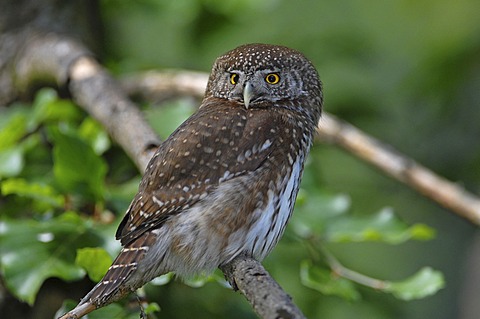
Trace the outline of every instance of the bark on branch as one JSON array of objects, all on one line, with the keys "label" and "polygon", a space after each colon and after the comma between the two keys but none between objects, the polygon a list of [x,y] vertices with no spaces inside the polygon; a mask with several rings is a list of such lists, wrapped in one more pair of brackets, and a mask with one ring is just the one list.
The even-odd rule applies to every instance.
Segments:
[{"label": "bark on branch", "polygon": [[143,172],[154,152],[160,143],[160,140],[154,131],[146,122],[138,107],[129,100],[118,85],[108,73],[93,59],[87,56],[83,56],[75,61],[71,66],[69,70],[70,79],[69,88],[74,100],[92,116],[100,122],[107,130],[111,136],[125,151],[135,163],[141,172]]},{"label": "bark on branch", "polygon": [[[391,147],[384,144],[350,124],[337,118],[325,111],[318,126],[319,140],[336,145],[340,147],[397,180],[405,184],[444,207],[475,224],[480,226],[480,201],[479,197],[469,192],[459,185],[447,180],[421,165],[414,160],[396,151]],[[122,84],[130,95],[137,95],[149,100],[161,100],[162,96],[167,96],[164,91],[168,90],[168,96],[187,94],[199,98],[203,95],[208,76],[197,72],[171,71],[169,72],[148,72],[127,77],[122,80]]]},{"label": "bark on branch", "polygon": [[235,290],[239,290],[246,298],[260,317],[267,319],[290,318],[295,319],[306,318],[294,303],[291,298],[268,273],[259,262],[244,256],[239,256],[224,266],[220,267],[227,279]]}]

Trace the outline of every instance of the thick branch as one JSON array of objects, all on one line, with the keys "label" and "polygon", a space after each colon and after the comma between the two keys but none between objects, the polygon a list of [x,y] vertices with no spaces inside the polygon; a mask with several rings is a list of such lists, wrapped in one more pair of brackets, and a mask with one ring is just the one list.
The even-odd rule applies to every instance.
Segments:
[{"label": "thick branch", "polygon": [[[339,146],[394,178],[406,184],[444,207],[480,226],[480,199],[460,186],[449,181],[437,175],[408,157],[397,152],[344,121],[338,119],[325,111],[319,124],[318,131],[320,140]],[[161,96],[165,96],[164,90],[168,90],[169,94],[183,95],[187,94],[196,97],[202,96],[208,78],[207,74],[194,73],[180,71],[176,72],[149,72],[128,77],[120,82],[126,86],[129,94],[141,96],[145,98],[157,99]],[[185,83],[196,83],[193,85],[185,85]]]},{"label": "thick branch", "polygon": [[306,318],[293,302],[291,298],[256,260],[240,256],[221,268],[227,279],[236,290],[240,290],[261,318],[269,319],[288,318],[295,319]]},{"label": "thick branch", "polygon": [[112,78],[96,61],[82,44],[70,38],[62,36],[52,32],[41,32],[26,30],[27,36],[22,38],[25,43],[20,49],[15,56],[14,72],[13,77],[16,81],[16,87],[19,92],[27,92],[33,84],[41,79],[43,84],[47,78],[56,85],[62,87],[69,85],[70,92],[74,100],[104,126],[116,142],[122,147],[141,170],[145,168],[155,149],[160,142],[155,132],[147,125],[139,109],[130,101]]},{"label": "thick branch", "polygon": [[122,146],[129,156],[136,164],[139,169],[143,172],[154,152],[160,143],[159,138],[153,130],[146,122],[143,116],[139,110],[125,95],[108,73],[93,59],[87,56],[84,56],[73,63],[69,71],[70,77],[70,91],[77,103],[81,106],[104,126],[108,131],[113,139]]}]

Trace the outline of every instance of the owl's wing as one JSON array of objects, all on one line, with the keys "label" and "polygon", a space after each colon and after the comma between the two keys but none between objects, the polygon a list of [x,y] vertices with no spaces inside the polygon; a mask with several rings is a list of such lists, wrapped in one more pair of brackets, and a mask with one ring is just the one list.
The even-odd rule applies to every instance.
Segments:
[{"label": "owl's wing", "polygon": [[281,116],[272,116],[272,113],[264,109],[246,110],[237,106],[233,107],[223,102],[216,106],[211,105],[203,107],[183,123],[158,149],[148,166],[137,193],[117,231],[116,236],[124,246],[148,230],[158,228],[169,218],[191,207],[203,199],[220,184],[244,174],[256,171],[271,154],[276,137],[276,131],[282,124]]}]

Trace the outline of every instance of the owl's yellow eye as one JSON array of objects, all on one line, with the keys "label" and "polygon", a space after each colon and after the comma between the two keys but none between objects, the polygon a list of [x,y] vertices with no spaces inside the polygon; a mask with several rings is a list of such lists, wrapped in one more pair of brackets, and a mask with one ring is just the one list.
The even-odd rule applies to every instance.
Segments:
[{"label": "owl's yellow eye", "polygon": [[278,74],[276,73],[270,73],[265,77],[265,81],[269,84],[277,84],[280,80],[280,78]]},{"label": "owl's yellow eye", "polygon": [[239,80],[239,74],[237,73],[231,73],[230,78],[230,83],[233,85],[237,84]]}]

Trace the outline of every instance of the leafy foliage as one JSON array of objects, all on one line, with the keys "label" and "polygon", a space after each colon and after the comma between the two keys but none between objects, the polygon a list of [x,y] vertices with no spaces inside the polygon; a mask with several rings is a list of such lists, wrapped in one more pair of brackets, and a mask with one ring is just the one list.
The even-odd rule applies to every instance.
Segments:
[{"label": "leafy foliage", "polygon": [[[310,248],[311,259],[303,261],[300,268],[300,274],[301,282],[306,286],[327,295],[335,295],[348,300],[359,300],[361,295],[354,283],[364,285],[384,292],[391,293],[397,298],[409,300],[423,298],[444,287],[443,275],[439,272],[425,267],[415,275],[402,281],[394,283],[378,280],[353,271],[343,266],[324,246],[328,243],[345,243],[374,241],[389,244],[398,244],[411,240],[428,240],[434,237],[435,231],[426,225],[422,224],[409,225],[401,220],[390,208],[385,208],[375,214],[360,216],[350,214],[350,201],[346,195],[330,195],[319,192],[308,192],[303,190],[296,207],[296,215],[291,224],[291,228],[296,236],[307,242]],[[319,254],[324,254],[327,266],[313,263]]]},{"label": "leafy foliage", "polygon": [[398,298],[404,300],[420,299],[435,293],[444,286],[444,279],[442,274],[428,267],[425,267],[412,276],[401,282],[387,282],[384,290],[390,292]]},{"label": "leafy foliage", "polygon": [[65,198],[54,189],[51,185],[34,182],[29,182],[22,178],[11,178],[2,182],[1,187],[1,193],[6,196],[7,195],[13,194],[17,196],[32,199],[35,204],[35,210],[40,212],[49,211],[52,207],[59,208],[64,207],[65,203]]},{"label": "leafy foliage", "polygon": [[[100,126],[84,115],[70,101],[59,99],[53,90],[47,89],[39,92],[32,106],[33,112],[22,105],[12,107],[1,117],[8,120],[0,122],[0,134],[5,138],[1,141],[0,150],[1,156],[10,157],[14,163],[3,163],[0,183],[2,210],[0,225],[0,264],[3,278],[11,292],[20,299],[32,305],[39,289],[45,280],[51,277],[57,277],[67,281],[78,280],[85,275],[83,254],[76,260],[76,249],[87,247],[96,247],[108,244],[112,235],[111,227],[102,227],[102,217],[109,213],[104,208],[106,193],[105,181],[107,170],[107,163],[98,153],[104,152],[110,144],[106,135]],[[100,270],[95,267],[85,267],[90,275],[98,281]]]},{"label": "leafy foliage", "polygon": [[422,299],[435,293],[444,287],[444,281],[443,274],[428,267],[423,268],[409,278],[399,282],[384,281],[366,276],[345,268],[337,263],[335,268],[332,271],[324,267],[313,265],[309,261],[304,261],[301,265],[300,277],[303,284],[308,287],[316,290],[326,295],[335,295],[351,301],[359,300],[362,296],[354,283],[359,283],[372,288],[383,292],[390,293],[400,300],[407,300]]},{"label": "leafy foliage", "polygon": [[335,295],[350,301],[360,300],[361,296],[353,282],[349,280],[336,275],[328,269],[312,265],[309,261],[304,261],[301,265],[300,276],[302,284],[308,287],[316,290],[326,295]]},{"label": "leafy foliage", "polygon": [[[321,234],[322,238],[329,242],[354,242],[379,241],[391,244],[399,244],[412,239],[421,240],[428,240],[433,238],[435,234],[434,230],[426,225],[422,224],[409,225],[401,220],[394,212],[391,208],[385,208],[374,214],[363,216],[356,216],[349,214],[350,206],[350,202],[345,195],[340,195],[330,196],[322,193],[310,195],[297,204],[296,212],[299,212],[296,217],[292,222],[293,227],[297,235],[305,238],[309,238],[315,234]],[[307,197],[306,192],[303,192],[303,197]]]},{"label": "leafy foliage", "polygon": [[5,220],[0,223],[1,263],[3,275],[10,290],[20,299],[32,304],[43,281],[51,277],[57,277],[68,281],[82,278],[85,273],[83,269],[75,264],[75,247],[81,247],[85,245],[101,245],[99,238],[92,233],[88,224],[74,212],[67,212],[58,217],[43,221],[29,220]]},{"label": "leafy foliage", "polygon": [[57,130],[50,130],[51,139],[54,143],[53,154],[53,158],[54,162],[53,171],[55,179],[59,186],[64,192],[84,194],[95,200],[99,200],[103,198],[104,194],[104,182],[107,166],[103,159],[96,154],[91,146],[80,138],[72,134],[64,134]]}]

